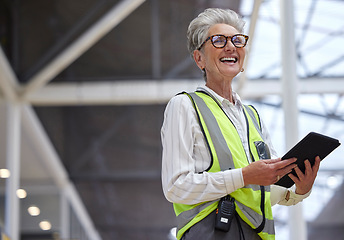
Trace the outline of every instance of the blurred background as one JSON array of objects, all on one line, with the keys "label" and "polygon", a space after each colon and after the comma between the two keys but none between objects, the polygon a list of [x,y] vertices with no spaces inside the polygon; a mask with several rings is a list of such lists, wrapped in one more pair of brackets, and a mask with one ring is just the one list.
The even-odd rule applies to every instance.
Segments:
[{"label": "blurred background", "polygon": [[[269,129],[278,154],[282,156],[288,149],[286,141],[285,112],[282,105],[284,88],[281,80],[283,75],[282,56],[281,22],[282,0],[230,0],[122,0],[0,0],[0,230],[2,238],[15,240],[58,239],[145,239],[150,240],[173,239],[173,231],[176,224],[172,205],[163,196],[160,179],[161,157],[160,130],[167,101],[180,91],[192,91],[204,83],[202,76],[186,49],[186,32],[189,22],[207,7],[230,8],[240,13],[247,22],[245,32],[250,35],[245,72],[238,76],[233,86],[247,104],[254,104]],[[298,140],[312,130],[344,141],[344,0],[304,0],[293,3],[295,57],[292,64],[296,65],[297,84],[296,92]],[[276,224],[276,239],[291,239],[288,223],[293,222],[305,222],[307,239],[343,239],[344,233],[344,171],[343,148],[339,147],[323,161],[311,196],[303,202],[299,219],[294,219],[287,207],[277,206],[273,207]]]}]

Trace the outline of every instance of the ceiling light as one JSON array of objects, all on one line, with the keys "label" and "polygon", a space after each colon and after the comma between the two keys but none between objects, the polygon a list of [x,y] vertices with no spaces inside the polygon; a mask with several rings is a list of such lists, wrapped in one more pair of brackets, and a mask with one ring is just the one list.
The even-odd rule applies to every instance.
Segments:
[{"label": "ceiling light", "polygon": [[45,231],[52,229],[50,228],[52,227],[50,222],[46,220],[45,221],[41,221],[39,224],[40,228]]},{"label": "ceiling light", "polygon": [[0,178],[9,178],[10,176],[10,171],[7,169],[0,169]]},{"label": "ceiling light", "polygon": [[36,206],[30,206],[28,209],[29,214],[32,216],[38,216],[40,213],[40,209]]},{"label": "ceiling light", "polygon": [[19,189],[16,191],[17,197],[21,199],[26,198],[27,194],[27,192],[23,189]]},{"label": "ceiling light", "polygon": [[342,182],[343,180],[340,176],[336,175],[332,175],[327,178],[327,183],[328,187],[332,189],[336,189]]}]

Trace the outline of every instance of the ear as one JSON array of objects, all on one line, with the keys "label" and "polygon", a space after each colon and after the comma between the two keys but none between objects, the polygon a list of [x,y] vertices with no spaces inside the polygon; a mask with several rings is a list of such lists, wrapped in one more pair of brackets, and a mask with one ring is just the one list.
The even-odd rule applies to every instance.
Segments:
[{"label": "ear", "polygon": [[205,67],[205,58],[203,53],[199,50],[195,50],[193,53],[193,57],[195,62],[200,69],[203,70]]}]

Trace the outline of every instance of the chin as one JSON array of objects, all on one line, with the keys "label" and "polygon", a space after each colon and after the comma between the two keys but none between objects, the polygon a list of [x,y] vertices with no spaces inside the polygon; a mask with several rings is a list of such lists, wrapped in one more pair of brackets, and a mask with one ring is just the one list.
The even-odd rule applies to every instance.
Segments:
[{"label": "chin", "polygon": [[240,70],[236,71],[232,71],[224,73],[225,76],[234,78],[235,77],[240,73]]}]

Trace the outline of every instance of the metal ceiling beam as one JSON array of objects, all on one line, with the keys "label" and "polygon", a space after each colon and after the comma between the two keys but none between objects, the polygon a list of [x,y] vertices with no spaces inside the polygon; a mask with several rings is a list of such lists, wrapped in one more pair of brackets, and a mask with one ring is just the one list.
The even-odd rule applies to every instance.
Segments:
[{"label": "metal ceiling beam", "polygon": [[[286,149],[290,149],[299,138],[299,110],[298,106],[299,86],[300,81],[297,76],[296,65],[296,59],[297,61],[295,44],[294,7],[294,0],[280,0],[280,11],[281,19],[280,17],[281,43],[280,47],[281,49],[282,64],[281,85],[284,91],[282,92],[284,119],[285,143]],[[301,202],[296,205],[288,207],[289,222],[288,220],[289,230],[289,239],[294,240],[307,240],[307,235],[306,222],[303,213],[303,206]]]},{"label": "metal ceiling beam", "polygon": [[5,210],[5,233],[14,240],[18,240],[20,235],[19,223],[20,217],[19,219],[20,203],[16,195],[16,190],[19,189],[20,183],[20,165],[21,161],[20,156],[21,128],[20,124],[21,118],[20,103],[18,99],[16,91],[17,87],[17,80],[13,71],[1,47],[0,48],[0,87],[6,100],[6,110],[5,114],[7,118],[6,125],[6,166],[11,174],[10,178],[6,181]]},{"label": "metal ceiling beam", "polygon": [[8,179],[6,187],[6,214],[5,229],[7,234],[14,240],[19,239],[19,222],[18,218],[19,204],[15,191],[19,188],[20,180],[19,172],[20,166],[19,156],[20,152],[17,142],[20,135],[20,120],[22,120],[22,129],[29,132],[28,136],[31,136],[30,143],[36,144],[35,149],[37,153],[42,154],[43,164],[45,164],[57,186],[59,186],[60,190],[65,194],[76,214],[89,239],[96,240],[101,239],[92,222],[74,186],[70,181],[68,175],[56,153],[50,141],[33,110],[30,105],[25,105],[18,97],[18,91],[19,86],[18,81],[5,55],[0,46],[0,87],[6,100],[9,104],[11,110],[8,114],[8,127],[7,151],[9,166],[12,176]]},{"label": "metal ceiling beam", "polygon": [[87,31],[83,34],[75,41],[68,47],[63,51],[45,67],[31,78],[28,83],[25,87],[22,92],[22,97],[25,99],[27,96],[36,91],[50,81],[84,53],[103,37],[108,33],[124,19],[129,15],[146,0],[123,0],[116,5]]},{"label": "metal ceiling beam", "polygon": [[160,26],[159,5],[159,1],[157,0],[152,0],[151,3],[151,29],[152,27],[151,36],[151,51],[152,55],[151,59],[152,63],[152,75],[154,79],[160,79],[161,77],[161,48],[160,41],[161,43],[160,36]]},{"label": "metal ceiling beam", "polygon": [[5,206],[5,232],[11,239],[15,240],[19,240],[20,232],[19,224],[20,220],[20,203],[18,198],[16,192],[20,185],[20,170],[21,158],[20,154],[21,138],[21,124],[20,126],[21,117],[20,104],[15,101],[8,103],[6,115],[7,117],[6,130],[7,128],[6,141],[6,167],[10,172],[11,176],[7,179],[6,183]]},{"label": "metal ceiling beam", "polygon": [[[72,42],[74,38],[77,38],[77,35],[83,31],[82,29],[87,28],[86,26],[92,24],[93,19],[94,19],[99,15],[102,8],[108,0],[99,0],[94,3],[90,8],[87,13],[85,13],[79,21],[72,25],[70,29],[61,37],[57,39],[53,46],[51,46],[35,64],[23,74],[23,79],[25,82],[46,65],[50,61],[61,52],[67,46]],[[52,29],[52,31],[59,31],[56,29]]]},{"label": "metal ceiling beam", "polygon": [[95,240],[99,240],[101,239],[90,218],[77,191],[68,176],[68,174],[65,169],[49,138],[31,106],[27,105],[22,108],[23,128],[28,132],[28,136],[31,136],[30,142],[32,143],[35,150],[40,153],[41,157],[45,160],[42,162],[50,173],[55,183],[59,188],[64,195],[68,200],[72,207],[89,239]]},{"label": "metal ceiling beam", "polygon": [[[193,91],[200,85],[204,84],[204,80],[177,79],[173,79],[161,81],[149,80],[127,80],[110,82],[94,82],[72,83],[51,83],[30,96],[27,100],[32,104],[38,106],[60,106],[83,105],[117,105],[140,104],[164,104],[174,95],[182,91]],[[344,79],[330,78],[323,79],[319,78],[305,79],[300,81],[299,86],[300,94],[323,94],[327,93],[340,94],[344,94]],[[281,95],[283,90],[279,80],[260,79],[247,81],[241,93],[241,97],[245,99],[253,99],[262,98],[268,95]],[[234,81],[234,90],[238,84]]]},{"label": "metal ceiling beam", "polygon": [[[254,0],[252,12],[250,19],[250,22],[248,34],[250,38],[246,47],[247,50],[248,48],[248,51],[246,51],[246,55],[243,68],[245,70],[247,69],[250,57],[250,51],[254,38],[255,31],[256,27],[256,24],[258,19],[260,6],[261,6],[262,0],[256,0],[255,2]],[[240,96],[243,88],[247,79],[246,73],[244,70],[244,72],[239,75],[239,80],[237,90]]]},{"label": "metal ceiling beam", "polygon": [[0,89],[3,93],[3,96],[7,99],[12,101],[16,101],[17,97],[16,89],[18,89],[18,86],[16,77],[5,55],[1,46],[0,47]]},{"label": "metal ceiling beam", "polygon": [[98,181],[96,182],[105,181],[112,181],[110,182],[119,181],[136,181],[155,180],[159,180],[161,173],[160,171],[156,170],[137,170],[133,169],[134,170],[118,170],[102,173],[104,172],[96,172],[80,173],[72,174],[70,175],[71,179],[77,182],[80,181],[86,182],[89,181]]}]

